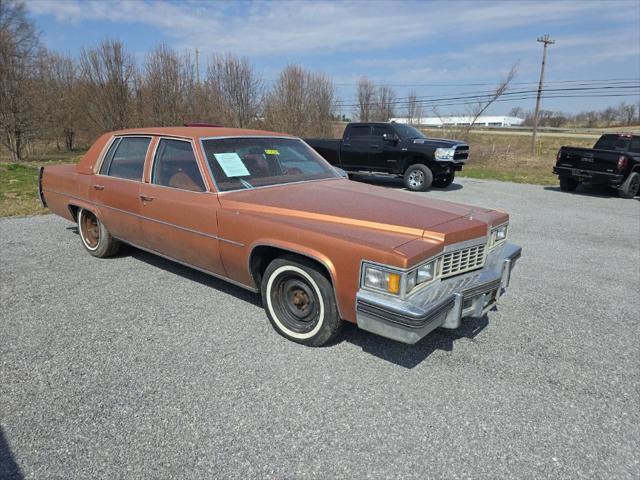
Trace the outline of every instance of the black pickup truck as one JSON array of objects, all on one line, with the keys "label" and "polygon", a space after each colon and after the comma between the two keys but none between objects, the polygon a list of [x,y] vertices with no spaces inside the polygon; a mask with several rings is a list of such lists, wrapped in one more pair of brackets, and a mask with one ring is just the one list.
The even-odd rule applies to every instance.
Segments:
[{"label": "black pickup truck", "polygon": [[618,190],[618,195],[623,198],[632,198],[638,194],[640,186],[640,136],[631,134],[606,134],[601,136],[592,149],[563,146],[558,152],[557,159],[553,172],[559,176],[561,191],[574,191],[580,183],[603,184],[610,186]]},{"label": "black pickup truck", "polygon": [[404,177],[405,186],[411,191],[424,191],[433,186],[445,188],[453,182],[456,171],[461,171],[470,151],[468,145],[454,140],[434,139],[428,138],[413,126],[392,122],[390,123],[348,123],[341,140],[317,139],[304,139],[308,144],[333,165],[341,168],[349,173],[381,173]]}]

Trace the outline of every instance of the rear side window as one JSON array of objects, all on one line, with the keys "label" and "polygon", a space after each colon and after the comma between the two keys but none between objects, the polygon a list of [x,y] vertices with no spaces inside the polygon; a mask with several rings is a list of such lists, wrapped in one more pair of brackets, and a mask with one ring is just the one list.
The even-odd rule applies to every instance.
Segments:
[{"label": "rear side window", "polygon": [[100,172],[101,174],[120,178],[141,181],[142,179],[145,159],[149,144],[151,139],[146,137],[123,137],[115,141],[110,148],[104,161]]},{"label": "rear side window", "polygon": [[629,151],[635,153],[640,153],[640,137],[633,137],[630,144]]},{"label": "rear side window", "polygon": [[186,141],[166,139],[161,139],[158,145],[152,172],[152,183],[168,187],[192,191],[201,192],[205,191],[205,187],[193,150],[191,143]]},{"label": "rear side window", "polygon": [[349,128],[348,138],[356,140],[367,140],[370,135],[370,126],[360,125],[356,125]]}]

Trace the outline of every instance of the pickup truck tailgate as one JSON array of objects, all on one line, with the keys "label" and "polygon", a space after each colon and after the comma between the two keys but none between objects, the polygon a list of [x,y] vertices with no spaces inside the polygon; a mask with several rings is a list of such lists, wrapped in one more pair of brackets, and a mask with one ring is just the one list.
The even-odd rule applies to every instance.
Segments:
[{"label": "pickup truck tailgate", "polygon": [[560,150],[560,155],[557,164],[558,167],[569,167],[574,169],[608,173],[613,173],[616,169],[621,153],[615,151],[588,149],[584,148],[564,147]]}]

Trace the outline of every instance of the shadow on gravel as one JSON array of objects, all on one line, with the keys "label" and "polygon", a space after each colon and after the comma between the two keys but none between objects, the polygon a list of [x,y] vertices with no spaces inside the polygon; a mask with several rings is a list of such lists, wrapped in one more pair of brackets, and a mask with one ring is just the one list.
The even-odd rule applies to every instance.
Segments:
[{"label": "shadow on gravel", "polygon": [[[405,189],[403,179],[396,177],[365,175],[359,175],[355,174],[352,180],[373,185],[386,187],[400,189]],[[431,188],[435,191],[454,191],[462,189],[462,185],[453,182],[451,185],[445,188]]]},{"label": "shadow on gravel", "polygon": [[463,320],[461,327],[455,330],[439,329],[433,332],[414,345],[408,345],[369,333],[359,329],[353,324],[345,324],[341,336],[341,340],[352,343],[362,348],[365,352],[392,363],[410,369],[418,365],[436,350],[453,351],[455,341],[464,338],[472,340],[489,324],[487,315],[477,318],[468,318]]},{"label": "shadow on gravel", "polygon": [[563,192],[559,186],[545,186],[543,190],[560,193],[566,195],[579,195],[602,198],[618,197],[615,189],[602,185],[581,185],[573,192]]},{"label": "shadow on gravel", "polygon": [[260,295],[256,294],[210,275],[172,261],[163,258],[157,255],[149,253],[126,244],[124,244],[116,255],[116,257],[128,256],[187,279],[215,289],[222,292],[229,294],[260,307],[261,307]]},{"label": "shadow on gravel", "polygon": [[14,458],[4,434],[2,428],[0,428],[0,479],[7,480],[21,480],[24,478]]}]

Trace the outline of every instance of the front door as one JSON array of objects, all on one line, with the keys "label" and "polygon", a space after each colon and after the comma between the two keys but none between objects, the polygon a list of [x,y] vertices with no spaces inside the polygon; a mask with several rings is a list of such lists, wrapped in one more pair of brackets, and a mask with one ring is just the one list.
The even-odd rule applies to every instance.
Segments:
[{"label": "front door", "polygon": [[168,138],[160,138],[158,142],[150,170],[149,182],[141,185],[139,197],[141,218],[144,237],[142,246],[175,260],[221,275],[225,275],[220,258],[218,241],[217,216],[219,202],[216,193],[208,191],[200,168],[191,141]]},{"label": "front door", "polygon": [[140,136],[124,136],[115,138],[103,160],[99,171],[93,178],[90,194],[90,199],[95,206],[97,215],[114,237],[136,244],[142,242],[142,231],[139,216],[140,201],[139,197],[145,161],[151,138]]},{"label": "front door", "polygon": [[346,134],[341,145],[341,161],[340,166],[348,170],[371,170],[368,166],[368,156],[370,140],[371,127],[368,125],[356,125],[347,126]]}]

